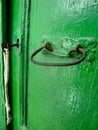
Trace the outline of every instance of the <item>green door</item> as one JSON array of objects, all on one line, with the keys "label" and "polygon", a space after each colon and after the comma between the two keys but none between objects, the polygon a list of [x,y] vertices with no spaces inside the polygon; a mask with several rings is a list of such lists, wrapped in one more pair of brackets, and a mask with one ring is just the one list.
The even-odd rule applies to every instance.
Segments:
[{"label": "green door", "polygon": [[[27,0],[22,1],[18,0],[11,0],[10,4],[10,42],[14,43],[18,37],[20,44],[19,49],[15,48],[11,49],[11,57],[10,61],[11,67],[11,80],[12,96],[11,98],[12,102],[13,130],[98,130],[98,65],[98,48],[97,44],[98,32],[98,0]],[[82,62],[74,66],[57,67],[41,66],[36,64],[32,64],[30,58],[32,53],[39,48],[48,42],[52,43],[53,52],[49,52],[44,49],[35,59],[42,62],[54,62],[58,63],[67,62],[71,62],[78,59],[81,55],[76,54],[73,58],[60,58],[60,56],[67,56],[69,51],[74,48],[79,44],[85,48],[86,52],[86,59]]]}]

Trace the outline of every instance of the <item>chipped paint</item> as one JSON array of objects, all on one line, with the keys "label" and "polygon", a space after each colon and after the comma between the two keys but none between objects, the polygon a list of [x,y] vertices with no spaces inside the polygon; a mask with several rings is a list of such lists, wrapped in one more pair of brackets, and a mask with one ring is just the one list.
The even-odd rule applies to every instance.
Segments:
[{"label": "chipped paint", "polygon": [[4,80],[5,94],[5,100],[6,114],[6,119],[7,125],[10,123],[12,118],[10,114],[11,108],[9,102],[9,94],[8,89],[9,75],[9,50],[8,49],[4,49],[3,55],[4,57]]}]

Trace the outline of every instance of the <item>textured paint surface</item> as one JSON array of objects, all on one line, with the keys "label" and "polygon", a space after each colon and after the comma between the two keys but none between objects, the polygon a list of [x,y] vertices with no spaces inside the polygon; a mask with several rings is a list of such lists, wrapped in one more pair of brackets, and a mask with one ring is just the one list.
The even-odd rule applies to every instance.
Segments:
[{"label": "textured paint surface", "polygon": [[[33,0],[31,4],[30,27],[30,31],[29,54],[29,58],[33,51],[34,51],[41,46],[47,41],[49,41],[53,44],[55,48],[54,52],[59,54],[59,55],[65,54],[76,45],[82,42],[78,40],[81,39],[83,44],[87,49],[88,52],[87,55],[88,58],[82,63],[78,65],[71,67],[44,67],[32,64],[29,60],[28,77],[28,96],[27,100],[28,104],[27,115],[27,120],[28,126],[34,130],[98,130],[98,68],[97,63],[98,65],[98,59],[97,57],[98,53],[96,50],[95,57],[92,52],[94,48],[98,50],[98,47],[94,47],[94,44],[87,47],[89,43],[89,39],[94,39],[94,43],[98,43],[97,42],[98,34],[98,1],[94,0],[50,0],[46,1],[46,0],[41,1],[37,0]],[[40,53],[38,57],[35,57],[41,61],[51,62],[52,61],[63,62],[58,58],[52,56]],[[65,38],[70,39],[69,41]],[[64,47],[66,48],[64,51]]]}]

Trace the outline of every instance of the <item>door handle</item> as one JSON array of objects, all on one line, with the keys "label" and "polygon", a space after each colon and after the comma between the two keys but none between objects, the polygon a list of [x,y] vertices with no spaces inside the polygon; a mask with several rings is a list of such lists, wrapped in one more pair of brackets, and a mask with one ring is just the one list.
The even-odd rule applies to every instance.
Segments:
[{"label": "door handle", "polygon": [[35,64],[37,64],[43,66],[71,66],[76,65],[82,62],[82,60],[83,62],[86,57],[86,52],[85,47],[84,49],[81,45],[77,45],[76,48],[70,51],[69,54],[68,58],[72,58],[74,54],[74,53],[83,54],[80,56],[82,57],[77,60],[73,62],[61,63],[47,63],[34,60],[34,58],[38,53],[44,49],[49,50],[47,51],[53,52],[53,48],[50,43],[46,43],[46,44],[38,49],[33,53],[32,52],[31,58],[31,62]]}]

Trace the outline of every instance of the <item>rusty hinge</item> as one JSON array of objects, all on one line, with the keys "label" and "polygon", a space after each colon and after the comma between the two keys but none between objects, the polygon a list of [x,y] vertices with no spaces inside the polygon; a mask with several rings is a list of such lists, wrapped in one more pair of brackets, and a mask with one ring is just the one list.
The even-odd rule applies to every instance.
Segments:
[{"label": "rusty hinge", "polygon": [[10,49],[11,47],[15,47],[19,48],[19,39],[17,39],[15,44],[11,44],[7,41],[3,41],[1,45],[2,45],[2,49],[3,51],[6,47],[6,49]]}]

